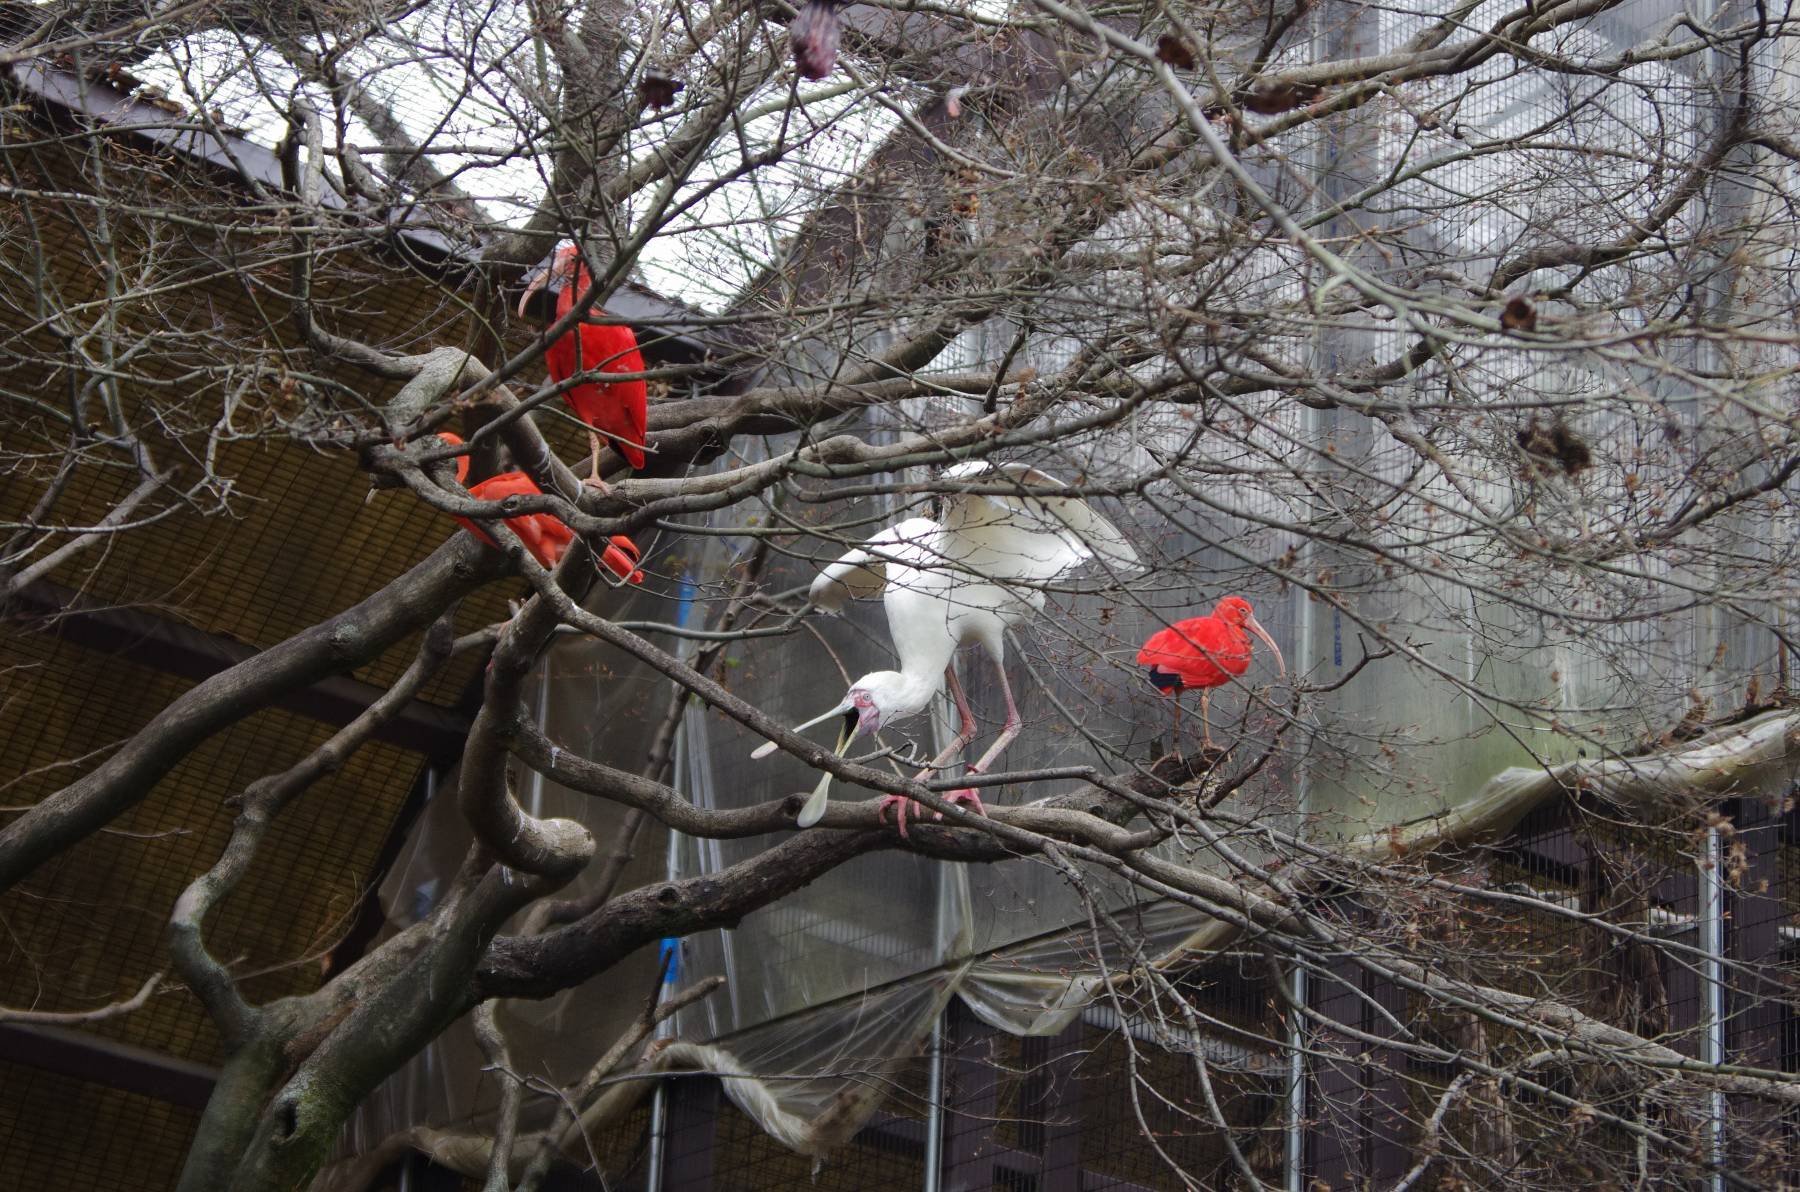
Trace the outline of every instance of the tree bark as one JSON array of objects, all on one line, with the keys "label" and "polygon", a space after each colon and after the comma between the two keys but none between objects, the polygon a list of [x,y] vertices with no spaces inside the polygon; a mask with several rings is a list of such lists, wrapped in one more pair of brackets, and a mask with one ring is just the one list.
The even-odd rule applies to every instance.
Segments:
[{"label": "tree bark", "polygon": [[203,1116],[178,1192],[269,1192],[304,1188],[323,1164],[351,1111],[391,1072],[475,1004],[468,977],[501,924],[523,906],[556,890],[562,881],[511,874],[474,851],[456,887],[420,930],[395,937],[324,990],[304,998],[287,999],[261,1011],[258,1029],[232,1059]]}]

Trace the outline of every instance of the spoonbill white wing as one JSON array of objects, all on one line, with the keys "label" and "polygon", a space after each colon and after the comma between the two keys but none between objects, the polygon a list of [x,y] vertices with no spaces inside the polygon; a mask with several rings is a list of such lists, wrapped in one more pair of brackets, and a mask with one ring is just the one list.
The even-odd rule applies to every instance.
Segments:
[{"label": "spoonbill white wing", "polygon": [[[1013,579],[1050,579],[1095,556],[1115,570],[1129,573],[1142,569],[1136,553],[1120,531],[1080,497],[1054,495],[1068,486],[1058,479],[1027,464],[968,461],[944,470],[942,480],[977,484],[1017,486],[1018,492],[993,494],[958,494],[945,497],[944,525],[949,531],[982,539],[990,552],[1015,559]],[[996,557],[995,564],[1005,567],[1004,558]]]},{"label": "spoonbill white wing", "polygon": [[889,564],[921,569],[942,560],[936,545],[944,529],[932,519],[920,517],[904,520],[870,537],[862,546],[848,552],[824,569],[815,579],[809,591],[809,602],[826,613],[841,613],[846,600],[871,598],[881,595],[889,579]]}]

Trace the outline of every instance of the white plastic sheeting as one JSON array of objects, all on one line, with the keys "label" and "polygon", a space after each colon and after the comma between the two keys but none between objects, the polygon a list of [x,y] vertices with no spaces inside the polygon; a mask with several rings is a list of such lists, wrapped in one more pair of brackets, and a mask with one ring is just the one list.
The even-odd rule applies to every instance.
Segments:
[{"label": "white plastic sheeting", "polygon": [[[1013,1035],[1056,1036],[1095,1006],[1109,980],[1130,979],[1139,961],[1165,966],[1225,944],[1236,932],[1189,907],[1161,900],[1115,912],[1128,919],[1129,955],[1088,930],[1063,932],[977,955],[961,954],[937,970],[752,1028],[718,1044],[686,1046],[668,1057],[674,1065],[718,1073],[732,1101],[782,1143],[802,1153],[823,1154],[851,1139],[891,1089],[887,1078],[903,1060],[920,1053],[949,997],[958,997],[983,1021]],[[1587,789],[1624,807],[1662,807],[1725,795],[1770,796],[1789,790],[1800,775],[1800,714],[1779,711],[1717,730],[1647,765],[1620,761],[1572,762],[1554,767],[1511,767],[1495,775],[1454,807],[1400,830],[1343,841],[1344,856],[1379,858],[1446,844],[1497,840],[1534,807],[1569,790]],[[945,864],[945,898],[962,925],[952,946],[965,946],[974,929],[972,877],[982,869]],[[1188,1045],[1232,1049],[1226,1040],[1199,1039]]]}]

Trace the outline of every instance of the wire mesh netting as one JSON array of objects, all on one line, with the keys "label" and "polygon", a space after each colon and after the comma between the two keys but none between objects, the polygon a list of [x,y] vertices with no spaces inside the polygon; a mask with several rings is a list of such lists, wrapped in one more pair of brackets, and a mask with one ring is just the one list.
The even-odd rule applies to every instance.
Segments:
[{"label": "wire mesh netting", "polygon": [[[418,562],[456,529],[447,518],[414,499],[394,493],[375,495],[353,455],[313,451],[287,438],[283,367],[257,370],[260,331],[289,338],[288,313],[260,261],[220,267],[221,246],[197,234],[164,245],[157,221],[123,218],[117,231],[126,265],[167,270],[166,283],[108,304],[99,300],[108,263],[87,238],[87,205],[45,201],[33,207],[34,249],[55,265],[46,276],[11,274],[0,285],[0,388],[15,396],[62,391],[82,383],[81,369],[67,365],[46,323],[55,309],[100,310],[135,336],[118,388],[128,416],[176,466],[176,480],[192,484],[201,458],[225,487],[205,489],[186,507],[110,538],[107,551],[78,554],[47,578],[100,603],[141,606],[238,643],[265,649],[355,604]],[[391,259],[337,257],[319,282],[369,341],[403,352],[466,343],[471,333],[466,305],[452,287],[432,285]],[[174,169],[166,157],[141,153],[125,142],[108,142],[105,174],[79,151],[44,148],[5,156],[12,179],[78,195],[131,184],[194,213],[231,207],[240,196],[203,170]],[[136,482],[129,471],[97,460],[66,477],[56,509],[59,524],[97,525]],[[54,419],[18,418],[8,423],[9,447],[51,459],[64,433]],[[46,475],[35,464],[0,473],[0,509],[21,516],[36,500]],[[455,703],[478,664],[459,658],[432,680],[423,697],[441,704]],[[243,429],[209,445],[210,419],[199,421],[194,405],[209,398],[231,404]],[[357,672],[365,680],[385,685],[405,668],[411,653],[399,648]],[[360,401],[386,398],[394,387],[345,372],[331,378]],[[504,592],[473,594],[465,611],[470,620],[503,616]],[[572,429],[551,417],[550,434],[569,457],[576,453]],[[233,351],[245,376],[213,374]]]},{"label": "wire mesh netting", "polygon": [[711,1077],[685,1077],[672,1083],[665,1192],[729,1189],[739,1192],[790,1186],[815,1186],[830,1192],[851,1192],[865,1188],[884,1192],[920,1188],[924,1179],[928,1109],[928,1072],[922,1059],[870,1075],[883,1086],[882,1109],[839,1153],[819,1159],[797,1153],[771,1138],[759,1123],[734,1107]]},{"label": "wire mesh netting", "polygon": [[[79,1010],[119,999],[168,966],[164,947],[169,906],[225,843],[235,811],[227,802],[264,773],[270,758],[298,759],[322,743],[332,728],[286,712],[270,709],[247,718],[190,753],[168,778],[165,796],[142,804],[69,852],[3,901],[8,929],[0,953],[0,1003],[23,1009]],[[354,915],[382,838],[366,829],[370,812],[391,819],[411,784],[419,759],[405,750],[376,742],[307,794],[308,815],[289,816],[275,827],[263,862],[223,904],[213,922],[216,946],[239,963],[247,994],[260,999],[315,988],[326,956]],[[0,738],[0,763],[14,778],[6,785],[6,802],[26,803],[68,781],[63,759],[103,757],[119,738],[188,688],[188,683],[41,635],[0,638],[0,667],[12,668],[7,712],[32,718],[33,732],[15,731]],[[94,1031],[181,1057],[210,1063],[218,1046],[211,1026],[196,1002],[165,992],[139,1013],[96,1025]]]},{"label": "wire mesh netting", "polygon": [[[685,1032],[769,1057],[758,1071],[792,1117],[840,1115],[823,1167],[764,1136],[768,1128],[689,1076],[674,1099],[669,1170],[711,1186],[912,1186],[929,1154],[966,1187],[1164,1187],[1181,1175],[1279,1171],[1280,1067],[1267,1049],[1283,1032],[1267,977],[1218,978],[1221,1027],[1175,1030],[1153,1006],[1114,1006],[1102,974],[1129,961],[1119,941],[1061,932],[1091,909],[1133,915],[1161,952],[1194,927],[1097,876],[1080,892],[1037,860],[967,869],[883,855],[685,948],[684,972],[729,977],[727,991],[683,1018]],[[1183,564],[1183,586],[1133,590],[1129,601],[1069,591],[1009,646],[1032,739],[1008,757],[1020,767],[1148,760],[1160,747],[1165,705],[1120,663],[1146,632],[1190,608],[1194,592],[1248,591],[1302,674],[1325,683],[1356,666],[1357,624],[1401,619],[1436,637],[1436,669],[1337,700],[1316,725],[1350,744],[1313,753],[1306,774],[1277,765],[1226,812],[1286,823],[1306,811],[1329,833],[1444,809],[1474,775],[1576,748],[1504,710],[1529,704],[1626,739],[1772,656],[1773,638],[1708,616],[1583,630],[1429,579],[1389,594],[1368,577],[1339,576],[1350,601],[1328,607],[1251,565],[1282,550],[1283,502],[1204,494],[1177,521],[1129,520],[1146,553]],[[1662,839],[1623,839],[1604,822],[1532,822],[1493,864],[1492,882],[1545,905],[1525,914],[1459,910],[1444,929],[1472,943],[1463,963],[1503,989],[1548,992],[1693,1056],[1795,1069],[1793,812],[1755,813],[1742,799],[1732,830],[1677,825]],[[225,462],[266,501],[214,526],[180,520],[121,547],[94,596],[193,606],[208,630],[263,646],[339,607],[447,531],[435,514],[362,508],[353,470],[246,446]],[[224,831],[219,799],[243,784],[246,761],[310,749],[323,729],[271,713],[236,730],[170,780],[182,801],[120,827],[171,839],[95,842],[35,897],[61,905],[15,938],[9,1003],[30,1003],[43,987],[101,1000],[150,971],[167,902]],[[1327,1021],[1313,1042],[1305,1163],[1327,1185],[1400,1176],[1455,1079],[1396,1042],[1401,1021],[1434,1038],[1471,1038],[1484,1027],[1434,1013],[1347,956],[1306,973],[1305,1002]],[[1458,127],[1500,136],[1545,126],[1585,144],[1643,141],[1645,159],[1690,157],[1712,121],[1706,79],[1652,62],[1622,65],[1623,90],[1569,77],[1527,83],[1500,66],[1474,76],[1443,133],[1347,123],[1291,154],[1318,167],[1262,159],[1259,175],[1285,179],[1295,211],[1347,196],[1417,142],[1454,157]],[[1654,202],[1660,185],[1624,154],[1520,152],[1426,169],[1389,214],[1426,223],[1442,190],[1483,196],[1463,223],[1414,238],[1476,279],[1530,227],[1577,240]],[[308,891],[298,904],[262,890],[228,906],[217,927],[221,950],[245,953],[255,997],[307,988],[320,949],[355,901],[376,840],[352,805],[359,783],[396,796],[405,786],[405,757],[375,749],[318,800],[321,816],[270,844],[290,861],[270,878]],[[1719,1143],[1717,1106],[1586,1089],[1606,1121],[1560,1112],[1551,1084],[1526,1114],[1457,1101],[1444,1166],[1487,1177],[1497,1161],[1582,1180],[1635,1160],[1645,1181],[1693,1176],[1630,1158],[1633,1127],[1692,1134],[1696,1155]],[[888,662],[882,614],[872,603],[806,633],[807,651],[733,652],[730,687],[792,722],[828,706],[853,676]],[[19,733],[22,773],[99,750],[183,684],[90,660],[24,651],[20,668],[53,667],[67,685],[27,701],[48,709],[41,757]],[[592,757],[624,744],[660,705],[661,683],[592,649],[546,666],[542,713],[558,739]],[[701,807],[738,808],[809,785],[813,775],[791,758],[754,767],[748,734],[711,712],[685,713],[677,785]],[[506,1011],[522,1047],[577,1072],[648,991],[647,956],[577,997]],[[1325,448],[1387,477],[1406,456],[1347,418],[1267,414],[1243,465]],[[396,1082],[390,1119],[474,1122],[493,1092],[449,1042]],[[1523,382],[1554,398],[1618,385],[1634,401],[1679,398],[1637,371],[1542,370],[1499,352],[1465,375],[1485,393]],[[895,499],[833,510],[830,524],[764,509],[771,523],[820,531],[807,556],[776,565],[769,587],[799,586],[842,548],[916,507]],[[746,551],[729,538],[667,568],[646,621],[679,603],[717,604]],[[662,840],[647,833],[631,881],[716,874],[770,843]],[[1554,53],[1590,60],[1637,44],[1680,9],[1645,0],[1560,35]],[[1420,30],[1423,12],[1365,9],[1289,51],[1347,55],[1399,44]],[[1127,475],[1187,429],[1172,419],[1129,446],[1075,438],[1054,456],[1070,475]],[[380,323],[393,302],[373,282],[340,295],[344,316],[369,318],[371,339],[415,347],[432,339],[445,307],[435,298],[416,322]],[[1736,1105],[1723,1141],[1744,1170],[1779,1169],[1788,1124]],[[919,1106],[917,1056],[954,985],[941,1134]],[[157,1007],[117,1029],[179,1054],[211,1055],[205,1031]],[[1282,717],[1260,694],[1237,689],[1213,704],[1218,723],[1245,741],[1267,740]],[[1085,292],[1048,303],[1049,334],[1023,358],[1050,369],[1096,307]],[[1338,367],[1380,358],[1397,337],[1366,329],[1301,345]],[[396,925],[428,911],[443,870],[422,862],[389,892]],[[1338,924],[1381,940],[1415,909],[1374,903],[1346,908]],[[1238,267],[1269,291],[1297,287],[1305,262],[1278,252]],[[1532,480],[1533,500],[1583,519],[1579,484],[1557,477]],[[996,727],[997,671],[976,659],[967,676],[985,732]],[[117,475],[73,485],[69,507],[92,518],[119,497]],[[941,706],[894,737],[929,757],[946,738]],[[1591,647],[1632,635],[1641,666],[1612,669]],[[991,360],[1013,327],[971,333],[968,361]],[[281,531],[277,507],[306,499],[319,515],[293,534]],[[527,796],[536,812],[580,798],[538,785]],[[6,382],[23,393],[56,379],[23,369]],[[1602,417],[1592,441],[1629,453]],[[92,932],[97,905],[130,927]],[[1492,568],[1493,560],[1452,557],[1440,570]],[[619,827],[613,811],[586,811],[597,833]],[[471,662],[433,688],[442,697],[468,678]],[[1324,550],[1300,561],[1314,575],[1334,566]],[[1601,594],[1627,608],[1637,592],[1622,584]],[[364,672],[379,681],[403,664],[390,659]],[[1378,716],[1405,726],[1380,740]],[[0,507],[26,501],[0,486]]]},{"label": "wire mesh netting", "polygon": [[[1307,1034],[1303,1114],[1292,1127],[1287,1024],[1263,959],[1246,954],[1184,977],[1185,1001],[1210,1028],[1199,1036],[1176,1028],[1154,1001],[1102,999],[1056,1036],[1019,1037],[993,1028],[956,1003],[943,1019],[940,1083],[932,1086],[929,1046],[854,1138],[812,1161],[824,1186],[927,1187],[915,1165],[897,1172],[892,1159],[935,1155],[944,1189],[1136,1189],[1229,1186],[1246,1172],[1271,1183],[1287,1180],[1287,1145],[1296,1137],[1304,1187],[1384,1186],[1402,1178],[1429,1154],[1436,1165],[1430,1186],[1492,1186],[1503,1170],[1520,1179],[1681,1186],[1703,1179],[1704,1156],[1716,1145],[1738,1176],[1775,1187],[1792,1176],[1796,1120],[1743,1100],[1609,1088],[1604,1070],[1556,1072],[1534,1060],[1531,1037],[1449,1011],[1359,967],[1352,958],[1309,974],[1304,995],[1317,1023]],[[1794,812],[1744,800],[1727,823],[1719,883],[1657,836],[1559,809],[1539,814],[1480,862],[1489,896],[1444,904],[1434,922],[1468,979],[1562,1001],[1699,1059],[1718,1038],[1728,1062],[1794,1068],[1799,1009],[1791,923]],[[761,1136],[707,1076],[681,1078],[667,1161],[685,1189],[782,1187],[809,1171],[808,1160]],[[1489,1058],[1521,1084],[1469,1085],[1456,1065],[1421,1060],[1418,1040]],[[1338,913],[1372,941],[1399,924],[1393,908],[1346,902]],[[1688,1157],[1640,1148],[1634,1129],[1690,1138]],[[1721,974],[1726,1018],[1714,1018],[1706,992],[1711,974]],[[1723,918],[1702,913],[1707,888],[1724,899]],[[1709,930],[1725,942],[1718,969],[1709,969]],[[939,1087],[940,1123],[930,1123],[930,1088]],[[1467,1099],[1445,1099],[1451,1089],[1473,1088]]]},{"label": "wire mesh netting", "polygon": [[0,1061],[0,1186],[22,1189],[47,1185],[104,1192],[165,1189],[174,1187],[200,1114],[198,1110],[175,1106],[156,1096],[129,1093]]},{"label": "wire mesh netting", "polygon": [[[1392,668],[1309,709],[1304,740],[1223,811],[1340,839],[1382,824],[1425,822],[1485,789],[1482,781],[1576,755],[1590,743],[1633,741],[1676,718],[1689,691],[1720,699],[1730,676],[1767,667],[1780,649],[1773,634],[1724,618],[1641,608],[1649,584],[1557,577],[1527,599],[1484,588],[1511,583],[1509,554],[1450,546],[1404,577],[1346,562],[1318,540],[1302,549],[1283,530],[1295,518],[1327,518],[1299,485],[1271,493],[1246,484],[1184,493],[1168,517],[1100,502],[1147,557],[1172,567],[1180,583],[1129,585],[1100,597],[1072,584],[1006,646],[1028,731],[1005,757],[1016,768],[1137,764],[1157,755],[1169,709],[1126,662],[1147,633],[1224,591],[1246,592],[1299,674],[1324,687],[1356,670],[1368,637],[1399,623],[1416,632],[1419,666]],[[845,1058],[838,1030],[861,1030],[863,1065],[887,1062],[917,1046],[932,1018],[895,988],[951,985],[987,1019],[1026,1035],[1061,1031],[1104,991],[1105,946],[1065,935],[1033,954],[1029,946],[1080,922],[1091,908],[1150,914],[1099,873],[1081,891],[1039,860],[969,869],[886,855],[860,860],[724,932],[700,934],[683,945],[685,973],[727,977],[726,992],[681,1017],[685,1037],[760,1049],[775,1101],[812,1108],[848,1103],[804,1085]],[[1592,212],[1582,198],[1600,187],[1633,212],[1652,200],[1653,184],[1625,186],[1606,154],[1574,173],[1531,149],[1472,161],[1436,129],[1426,138],[1445,153],[1402,191],[1402,213],[1423,216],[1443,190],[1484,195],[1472,219],[1447,229],[1420,218],[1419,246],[1472,278],[1489,271],[1529,228],[1565,228],[1577,238]],[[1608,100],[1495,68],[1446,104],[1458,119],[1498,137],[1541,124],[1594,143],[1655,126],[1659,153],[1690,151],[1710,118],[1706,86],[1648,63],[1640,86]],[[770,525],[798,532],[762,579],[771,592],[803,588],[826,562],[883,527],[931,508],[909,494],[826,506],[823,485],[799,512],[775,505],[715,517],[710,544],[685,558],[681,578],[700,608],[723,600],[729,577]],[[1325,1120],[1350,1107],[1309,1160],[1323,1170],[1387,1174],[1409,1140],[1402,1122],[1448,1089],[1407,1073],[1404,1048],[1355,1042],[1343,1031],[1325,1065],[1338,1073],[1314,1108]],[[733,649],[726,674],[730,689],[790,724],[825,710],[857,675],[890,664],[883,610],[867,600],[836,621],[808,621],[799,647]],[[1345,491],[1381,505],[1416,463],[1402,445],[1349,413],[1294,410],[1249,398],[1236,411],[1253,429],[1220,447],[1223,475],[1324,458]],[[817,776],[793,757],[749,760],[757,739],[723,715],[696,708],[685,714],[676,786],[707,810],[737,809],[804,790]],[[1332,136],[1256,166],[1287,181],[1296,211],[1356,192],[1426,133],[1361,117],[1332,125]],[[1148,415],[1130,438],[1073,434],[1045,452],[1044,467],[1097,483],[1128,477],[1195,432],[1190,414]],[[1483,922],[1496,933],[1484,954],[1501,984],[1534,979],[1576,996],[1590,969],[1554,914],[1541,923]],[[1522,354],[1498,350],[1467,374],[1494,401],[1520,383],[1560,396],[1612,392],[1623,405],[1672,397],[1655,377],[1540,370]],[[1565,476],[1518,475],[1507,455],[1473,484],[1512,516],[1523,506],[1599,509],[1622,472],[1587,490]],[[1407,1011],[1407,999],[1381,981],[1328,969],[1315,973],[1311,995],[1363,1036]],[[1332,12],[1311,49],[1330,54],[1373,51],[1416,35],[1426,13],[1367,9]],[[1073,353],[1093,307],[1086,293],[1056,295],[1023,359],[1049,370]],[[1683,835],[1641,861],[1663,869],[1656,931],[1698,930],[1697,880],[1679,873]],[[1391,356],[1401,339],[1389,329],[1332,327],[1296,348],[1346,370]],[[1254,746],[1283,723],[1258,675],[1213,703],[1214,722]],[[1613,13],[1563,46],[1570,54],[1622,49],[1670,15],[1669,5],[1641,4]],[[1582,847],[1549,876],[1571,909],[1632,885]],[[675,841],[671,876],[714,875],[768,847],[765,839]],[[1229,263],[1268,292],[1300,294],[1309,265],[1262,245]],[[1693,962],[1660,979],[1683,1046],[1693,1046],[1702,994]],[[940,701],[878,742],[922,760],[949,737]],[[998,670],[979,655],[958,662],[985,734],[997,727]],[[964,405],[946,397],[859,427],[875,443]],[[964,334],[955,364],[995,359],[1017,335],[999,320]],[[818,378],[841,356],[810,343],[770,371],[775,378]],[[1630,456],[1634,423],[1601,417],[1587,431],[1603,457]],[[776,1110],[758,1119],[802,1145],[826,1146]],[[1427,477],[1423,525],[1460,495]],[[1292,546],[1294,583],[1274,582],[1259,564]],[[1388,931],[1397,919],[1376,905],[1343,922]],[[1102,311],[1167,297],[1117,289]],[[1249,827],[1226,840],[1255,864],[1259,843]],[[1470,441],[1510,436],[1523,429],[1497,420]],[[883,1030],[843,1008],[883,1006]],[[1163,923],[1155,956],[1187,934]],[[1181,858],[1201,869],[1220,862],[1198,847]],[[1682,428],[1698,416],[1685,406],[1669,415]],[[607,693],[594,692],[593,715],[608,714]],[[1058,793],[1050,782],[1034,784],[1026,798]],[[1625,642],[1629,663],[1607,655]]]},{"label": "wire mesh netting", "polygon": [[815,1160],[781,1147],[722,1097],[708,1077],[685,1077],[674,1085],[666,1188],[759,1190],[805,1184],[828,1188],[914,1189],[927,1187],[926,1163],[936,1160],[942,1189],[1085,1190],[1180,1189],[1220,1173],[1230,1160],[1218,1132],[1209,1127],[1197,1060],[1206,1062],[1210,1089],[1263,1169],[1279,1161],[1279,1129],[1268,1129],[1278,1104],[1282,1066],[1268,1050],[1214,1043],[1182,1053],[1161,1045],[1147,1019],[1120,1029],[1117,1012],[1099,1007],[1055,1037],[1019,1038],[990,1028],[966,1011],[952,1010],[945,1020],[935,1079],[930,1051],[880,1079],[891,1091],[876,1113],[846,1144]]}]

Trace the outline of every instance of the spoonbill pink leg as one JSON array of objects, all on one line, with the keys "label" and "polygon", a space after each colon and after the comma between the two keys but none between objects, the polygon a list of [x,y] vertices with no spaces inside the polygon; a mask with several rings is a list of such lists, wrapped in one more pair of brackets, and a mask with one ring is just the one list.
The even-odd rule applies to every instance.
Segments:
[{"label": "spoonbill pink leg", "polygon": [[[959,723],[957,734],[949,745],[915,776],[915,781],[921,781],[939,770],[974,738],[978,727],[952,663],[945,671],[946,683],[958,713]],[[917,809],[917,803],[903,796],[890,795],[883,798],[878,806],[878,821],[885,823],[888,809],[894,807],[896,815],[896,825],[902,838],[907,838],[906,819],[910,808]]]},{"label": "spoonbill pink leg", "polygon": [[[967,769],[970,774],[985,774],[993,761],[1019,734],[1022,728],[1022,720],[1003,664],[997,655],[995,661],[1006,706],[1006,718],[999,735],[985,753]],[[964,788],[946,793],[946,801],[968,805],[978,814],[987,815],[976,788]]]}]

